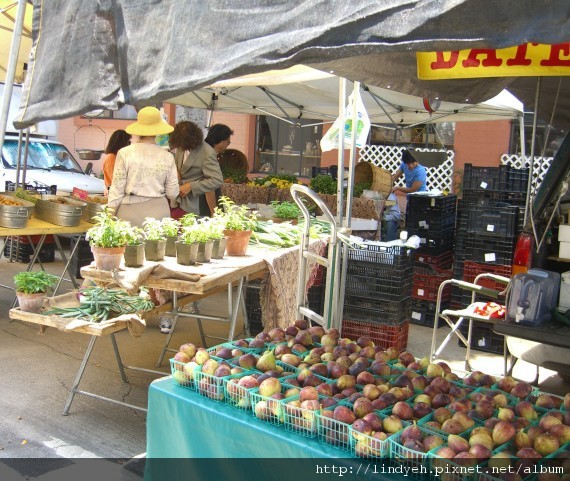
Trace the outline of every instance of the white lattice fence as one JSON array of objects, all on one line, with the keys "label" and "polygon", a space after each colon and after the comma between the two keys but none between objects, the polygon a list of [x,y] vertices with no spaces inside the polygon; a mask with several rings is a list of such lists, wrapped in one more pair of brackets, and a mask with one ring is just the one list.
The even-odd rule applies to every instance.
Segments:
[{"label": "white lattice fence", "polygon": [[[363,161],[370,162],[377,166],[387,170],[393,174],[400,167],[402,156],[402,152],[406,147],[374,145],[369,145],[361,149],[359,161]],[[448,189],[452,191],[454,163],[454,152],[450,150],[446,150],[447,158],[439,167],[426,167],[427,173],[427,190],[437,189],[441,190]],[[418,148],[414,150],[425,152],[443,152],[443,150]],[[405,186],[403,175],[396,183],[396,185]]]},{"label": "white lattice fence", "polygon": [[[554,157],[534,157],[532,188],[531,192],[533,196],[540,185]],[[508,165],[517,169],[529,168],[531,160],[531,157],[526,157],[526,161],[524,163],[521,155],[515,155],[503,154],[501,157],[501,163],[504,165]]]}]

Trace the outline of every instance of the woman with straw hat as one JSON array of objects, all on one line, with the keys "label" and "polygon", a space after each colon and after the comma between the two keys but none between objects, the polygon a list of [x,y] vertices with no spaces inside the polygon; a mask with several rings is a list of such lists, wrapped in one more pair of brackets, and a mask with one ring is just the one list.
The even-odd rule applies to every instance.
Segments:
[{"label": "woman with straw hat", "polygon": [[132,225],[141,226],[146,217],[160,219],[170,216],[169,199],[175,199],[179,193],[177,171],[173,155],[155,143],[155,136],[172,132],[173,127],[163,120],[159,110],[154,107],[145,107],[138,112],[137,121],[126,128],[126,132],[134,136],[138,136],[138,140],[120,150],[117,155],[112,183],[109,193],[108,205],[115,210],[117,217],[130,221]]}]

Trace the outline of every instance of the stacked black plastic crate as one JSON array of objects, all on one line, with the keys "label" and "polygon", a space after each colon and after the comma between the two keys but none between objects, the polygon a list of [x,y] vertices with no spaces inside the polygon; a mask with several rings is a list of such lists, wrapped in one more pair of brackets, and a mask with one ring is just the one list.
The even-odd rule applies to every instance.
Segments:
[{"label": "stacked black plastic crate", "polygon": [[[408,236],[417,235],[420,239],[420,248],[416,251],[413,272],[411,323],[432,327],[434,323],[438,290],[441,283],[452,277],[453,273],[451,269],[454,257],[453,250],[455,234],[457,195],[449,195],[429,196],[421,194],[412,194],[408,196],[406,219],[406,228]],[[451,291],[449,287],[442,294],[442,304],[444,308],[448,307]]]},{"label": "stacked black plastic crate", "polygon": [[[510,277],[512,260],[517,237],[522,228],[528,176],[528,169],[515,169],[509,166],[491,167],[477,167],[465,163],[463,182],[463,198],[459,202],[454,271],[454,277],[473,282],[480,273],[492,273]],[[493,333],[490,325],[474,321],[471,348],[499,354],[503,352],[502,337]],[[454,307],[463,307],[471,303],[472,295],[469,291],[455,289],[452,294],[452,303]],[[505,285],[491,280],[483,280],[481,284],[501,291]],[[467,336],[467,326],[461,325],[461,330]],[[480,296],[477,300],[485,301],[491,299]]]},{"label": "stacked black plastic crate", "polygon": [[[35,236],[8,236],[4,245],[3,254],[5,257],[21,263],[29,263],[34,253],[35,247],[39,241],[40,237],[39,235]],[[41,248],[36,261],[44,263],[54,262],[55,258],[55,242],[52,235],[47,235]]]},{"label": "stacked black plastic crate", "polygon": [[407,338],[410,315],[410,308],[413,268],[413,250],[404,246],[383,246],[373,243],[365,243],[365,245],[355,249],[346,249],[347,265],[342,332],[343,337],[353,337],[364,332],[378,345],[386,348],[393,347],[404,348],[407,344]]}]

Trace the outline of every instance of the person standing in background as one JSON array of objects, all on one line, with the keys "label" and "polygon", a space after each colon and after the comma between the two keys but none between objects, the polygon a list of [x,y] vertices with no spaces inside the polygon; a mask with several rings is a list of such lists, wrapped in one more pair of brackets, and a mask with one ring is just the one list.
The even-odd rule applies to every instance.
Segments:
[{"label": "person standing in background", "polygon": [[200,198],[207,192],[213,192],[223,184],[223,177],[214,149],[204,141],[202,131],[195,123],[188,121],[182,121],[177,123],[169,139],[169,146],[173,151],[178,172],[180,192],[177,199],[178,207],[171,207],[171,214],[172,218],[178,218],[187,213],[193,213],[197,215],[202,215],[200,211]]},{"label": "person standing in background", "polygon": [[107,195],[112,183],[113,175],[117,152],[122,148],[130,145],[131,137],[125,130],[120,129],[113,132],[105,149],[105,155],[103,166],[104,181],[106,190],[105,193]]},{"label": "person standing in background", "polygon": [[408,150],[404,150],[402,153],[402,162],[399,168],[392,177],[392,183],[399,179],[402,174],[404,175],[406,187],[394,187],[392,190],[393,193],[402,192],[407,194],[422,191],[427,191],[427,172],[425,167],[419,164]]},{"label": "person standing in background", "polygon": [[144,107],[138,112],[137,121],[126,128],[127,133],[138,137],[136,142],[118,151],[113,176],[113,180],[109,191],[108,202],[109,207],[113,208],[117,217],[121,219],[130,221],[132,225],[141,227],[146,217],[161,219],[170,215],[168,199],[175,199],[179,193],[178,177],[174,158],[170,152],[155,144],[155,136],[173,132],[173,127],[163,120],[159,110],[154,107]]},{"label": "person standing in background", "polygon": [[[231,128],[224,124],[214,124],[208,129],[208,133],[204,141],[213,148],[217,155],[228,149],[231,142],[230,136],[234,134]],[[222,194],[221,187],[212,192],[206,192],[200,199],[200,214],[204,216],[212,216],[215,208]]]}]

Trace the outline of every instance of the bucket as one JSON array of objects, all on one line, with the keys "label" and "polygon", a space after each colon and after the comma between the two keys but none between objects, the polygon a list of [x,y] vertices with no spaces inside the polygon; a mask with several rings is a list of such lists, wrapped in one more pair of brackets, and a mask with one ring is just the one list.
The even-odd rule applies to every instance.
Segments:
[{"label": "bucket", "polygon": [[376,166],[369,162],[360,162],[355,166],[354,184],[363,183],[371,183],[371,187],[370,189],[381,193],[386,199],[392,190],[392,177],[389,171]]}]

